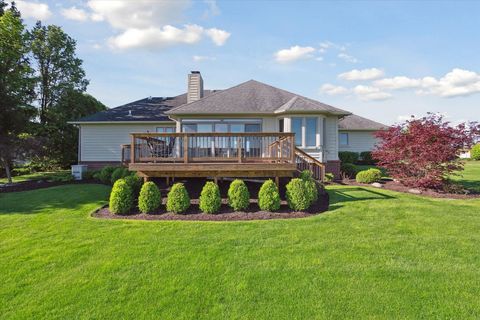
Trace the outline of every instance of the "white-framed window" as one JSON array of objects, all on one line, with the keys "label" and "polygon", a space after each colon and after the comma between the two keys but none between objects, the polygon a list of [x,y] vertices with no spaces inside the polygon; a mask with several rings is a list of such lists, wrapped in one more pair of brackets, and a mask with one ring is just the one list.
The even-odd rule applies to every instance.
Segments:
[{"label": "white-framed window", "polygon": [[175,131],[175,127],[171,127],[164,126],[160,127],[156,127],[156,132],[159,133],[174,133]]},{"label": "white-framed window", "polygon": [[318,126],[318,117],[291,117],[291,132],[295,132],[295,143],[297,146],[301,146],[309,148],[317,146],[317,135],[319,131]]},{"label": "white-framed window", "polygon": [[349,144],[349,134],[347,133],[339,133],[339,145],[344,146],[348,146]]}]

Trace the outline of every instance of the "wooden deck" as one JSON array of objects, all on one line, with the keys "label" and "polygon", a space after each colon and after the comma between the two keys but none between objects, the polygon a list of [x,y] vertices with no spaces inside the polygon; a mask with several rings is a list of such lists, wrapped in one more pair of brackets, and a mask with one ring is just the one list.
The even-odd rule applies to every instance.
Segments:
[{"label": "wooden deck", "polygon": [[129,170],[136,171],[145,178],[154,177],[164,177],[168,178],[183,177],[211,177],[215,179],[221,177],[255,177],[270,178],[291,177],[299,170],[310,169],[318,180],[324,180],[324,167],[322,163],[294,146],[294,133],[262,132],[260,133],[131,133],[131,144],[122,146],[122,162],[128,165]]}]

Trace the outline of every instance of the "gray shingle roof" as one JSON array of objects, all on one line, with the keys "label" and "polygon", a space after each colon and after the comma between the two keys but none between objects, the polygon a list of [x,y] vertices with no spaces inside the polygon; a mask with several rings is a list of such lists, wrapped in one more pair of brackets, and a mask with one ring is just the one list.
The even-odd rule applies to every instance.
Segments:
[{"label": "gray shingle roof", "polygon": [[383,124],[352,114],[353,115],[346,116],[339,121],[339,125],[338,130],[371,130],[373,131],[380,130],[387,128],[387,126]]},{"label": "gray shingle roof", "polygon": [[254,114],[270,114],[292,112],[322,112],[339,115],[347,115],[352,113],[284,90],[253,80],[251,80],[235,86],[212,94],[197,101],[174,108],[165,113],[170,115],[191,114],[239,114],[243,113]]},{"label": "gray shingle roof", "polygon": [[[187,103],[187,93],[172,97],[151,97],[132,102],[121,106],[96,113],[82,118],[73,122],[116,122],[114,121],[123,122],[148,121],[171,121],[165,113],[167,111],[173,108]],[[216,91],[209,90],[205,90],[203,95],[208,95]]]}]

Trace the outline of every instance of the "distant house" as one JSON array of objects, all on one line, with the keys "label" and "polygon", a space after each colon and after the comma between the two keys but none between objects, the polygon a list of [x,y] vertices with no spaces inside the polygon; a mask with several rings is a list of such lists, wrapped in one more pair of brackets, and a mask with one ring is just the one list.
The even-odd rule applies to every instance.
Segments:
[{"label": "distant house", "polygon": [[[178,164],[181,159],[185,163],[203,163],[200,171],[205,170],[204,175],[218,173],[220,167],[231,170],[224,162],[237,161],[240,172],[228,172],[232,176],[248,173],[245,169],[249,163],[275,163],[279,169],[274,170],[272,166],[263,166],[266,176],[272,174],[267,168],[273,170],[273,176],[285,176],[296,165],[310,166],[323,164],[328,172],[339,173],[340,164],[338,154],[340,150],[370,151],[375,143],[374,132],[385,127],[381,124],[355,115],[348,111],[253,80],[248,81],[224,90],[204,90],[201,72],[194,71],[188,75],[187,93],[171,97],[150,97],[91,115],[73,122],[80,127],[79,163],[94,168],[127,160],[132,170],[137,170],[146,176],[149,169],[152,176],[169,176],[167,170],[174,169],[174,176],[181,174],[170,163]],[[210,167],[205,162],[213,162],[219,165]],[[151,169],[148,163],[157,164],[155,169]]]}]

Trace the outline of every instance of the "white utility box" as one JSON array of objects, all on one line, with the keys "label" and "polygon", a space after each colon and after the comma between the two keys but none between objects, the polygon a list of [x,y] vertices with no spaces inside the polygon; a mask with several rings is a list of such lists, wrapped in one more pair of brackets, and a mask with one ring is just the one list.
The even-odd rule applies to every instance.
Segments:
[{"label": "white utility box", "polygon": [[84,174],[87,170],[87,165],[72,165],[71,168],[71,172],[74,177],[75,180],[82,180]]}]

